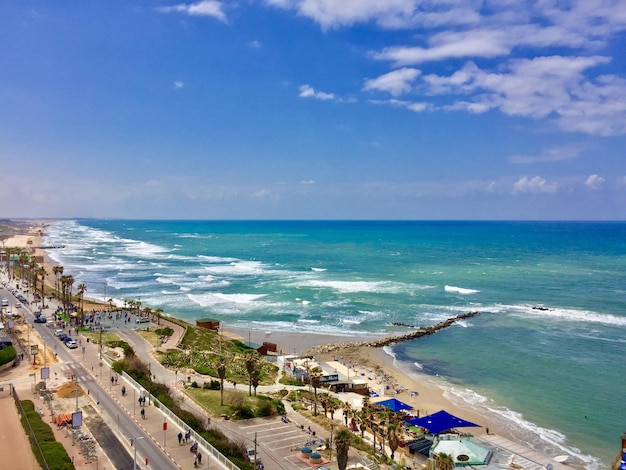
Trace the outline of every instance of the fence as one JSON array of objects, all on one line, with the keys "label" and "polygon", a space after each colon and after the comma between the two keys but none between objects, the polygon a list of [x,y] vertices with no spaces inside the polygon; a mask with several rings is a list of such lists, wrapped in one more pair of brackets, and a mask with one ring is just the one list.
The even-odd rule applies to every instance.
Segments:
[{"label": "fence", "polygon": [[164,405],[131,377],[126,372],[122,372],[123,377],[139,392],[143,392],[156,407],[176,425],[183,431],[189,431],[193,440],[197,441],[199,446],[205,448],[208,453],[216,460],[222,464],[226,468],[230,470],[241,470],[236,465],[229,460],[200,435],[192,429],[181,419]]}]

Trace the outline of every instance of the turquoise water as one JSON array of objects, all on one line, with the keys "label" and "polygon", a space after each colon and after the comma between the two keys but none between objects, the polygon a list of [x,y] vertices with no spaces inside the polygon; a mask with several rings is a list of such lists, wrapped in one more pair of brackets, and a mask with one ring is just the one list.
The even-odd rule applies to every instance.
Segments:
[{"label": "turquoise water", "polygon": [[189,321],[206,317],[218,318],[230,326],[264,330],[328,333],[357,337],[361,334],[388,334],[408,331],[392,324],[430,325],[460,313],[479,310],[482,314],[430,337],[401,344],[389,351],[407,370],[427,373],[446,388],[449,398],[477,407],[514,431],[516,438],[549,455],[570,454],[589,468],[607,468],[618,449],[626,421],[624,391],[626,372],[626,223],[439,222],[339,222],[249,221],[245,222],[80,220],[55,222],[49,229],[44,244],[67,246],[50,254],[79,283],[88,285],[87,296],[100,300],[112,298],[120,305],[131,299]]}]

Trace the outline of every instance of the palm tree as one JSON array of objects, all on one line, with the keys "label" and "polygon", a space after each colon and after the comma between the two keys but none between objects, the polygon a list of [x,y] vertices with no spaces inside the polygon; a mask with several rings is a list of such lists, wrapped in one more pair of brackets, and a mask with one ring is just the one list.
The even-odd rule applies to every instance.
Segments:
[{"label": "palm tree", "polygon": [[159,308],[158,307],[155,311],[155,313],[157,320],[157,324],[160,325],[160,320],[162,316],[163,312],[163,309]]},{"label": "palm tree", "polygon": [[330,399],[330,396],[327,394],[322,394],[320,397],[319,401],[324,411],[324,414],[326,418],[327,416],[327,412]]},{"label": "palm tree", "polygon": [[435,455],[435,465],[438,470],[452,470],[454,467],[454,463],[453,456],[442,452]]},{"label": "palm tree", "polygon": [[87,286],[83,283],[82,283],[77,286],[77,292],[79,299],[79,311],[80,323],[83,324],[84,322],[84,294],[87,290]]},{"label": "palm tree", "polygon": [[258,355],[254,352],[251,352],[244,354],[243,359],[245,366],[247,372],[249,377],[249,396],[252,396],[252,381],[253,375],[257,365],[258,359]]},{"label": "palm tree", "polygon": [[224,381],[226,374],[226,360],[222,357],[220,357],[216,365],[216,369],[219,377],[220,379],[220,384],[221,400],[220,405],[223,406],[224,388]]},{"label": "palm tree", "polygon": [[257,388],[260,382],[261,374],[259,370],[255,369],[253,373],[252,380],[252,386],[254,390],[254,394],[256,397],[257,393]]},{"label": "palm tree", "polygon": [[321,383],[321,375],[318,373],[314,373],[314,374],[310,376],[310,382],[314,389],[314,415],[315,417],[318,413],[317,408],[317,388],[319,388]]},{"label": "palm tree", "polygon": [[56,297],[59,298],[60,284],[60,278],[63,273],[64,269],[62,266],[54,266],[53,268],[53,272],[55,276],[56,281],[55,283]]},{"label": "palm tree", "polygon": [[70,305],[72,301],[71,297],[72,293],[72,289],[74,282],[73,276],[69,275],[61,276],[61,278],[62,302],[64,310],[68,310]]},{"label": "palm tree", "polygon": [[342,402],[342,406],[343,412],[344,422],[347,427],[348,424],[348,418],[351,414],[352,408],[351,404],[347,402]]},{"label": "palm tree", "polygon": [[346,429],[340,429],[335,437],[335,443],[337,455],[338,470],[345,470],[347,466],[348,460],[348,453],[352,437],[351,433]]},{"label": "palm tree", "polygon": [[[45,297],[44,293],[45,283],[45,278],[47,273],[45,268],[44,266],[40,266],[37,270],[36,272],[37,276],[41,279],[41,294],[42,309],[45,302]],[[36,289],[36,284],[35,286],[35,291]]]},{"label": "palm tree", "polygon": [[391,459],[394,460],[394,454],[397,449],[399,445],[399,438],[397,433],[398,427],[394,422],[388,425],[387,431],[388,435],[387,439],[391,452]]}]

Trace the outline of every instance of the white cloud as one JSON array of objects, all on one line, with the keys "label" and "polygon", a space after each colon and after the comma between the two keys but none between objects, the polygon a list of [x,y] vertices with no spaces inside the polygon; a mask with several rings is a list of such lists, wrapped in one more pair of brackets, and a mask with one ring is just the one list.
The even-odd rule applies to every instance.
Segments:
[{"label": "white cloud", "polygon": [[191,16],[202,16],[213,17],[223,22],[227,22],[226,16],[223,10],[223,5],[221,2],[214,0],[202,0],[192,4],[180,4],[168,7],[158,7],[157,10],[164,13],[177,12],[185,13]]},{"label": "white cloud", "polygon": [[253,40],[248,43],[248,46],[252,48],[256,48],[257,49],[262,47],[262,46],[261,42],[257,40]]},{"label": "white cloud", "polygon": [[316,183],[315,180],[304,180],[299,182],[301,183],[299,184],[306,185],[311,185]]},{"label": "white cloud", "polygon": [[510,61],[497,72],[484,71],[471,61],[462,68],[448,77],[431,74],[422,77],[429,94],[446,95],[467,95],[466,99],[458,99],[444,108],[450,110],[464,110],[477,113],[485,112],[491,109],[498,109],[506,115],[553,119],[562,130],[605,136],[626,134],[626,80],[613,76],[600,76],[593,80],[586,78],[584,72],[588,69],[609,63],[610,58],[601,56],[583,57],[550,56],[531,59],[515,59]]},{"label": "white cloud", "polygon": [[174,84],[174,88],[176,89],[180,89],[184,87],[184,83],[181,81],[175,81]]},{"label": "white cloud", "polygon": [[295,10],[300,15],[312,19],[325,29],[334,28],[372,21],[384,27],[397,28],[412,24],[418,0],[343,0],[339,1],[329,0],[265,0],[269,5],[285,9]]},{"label": "white cloud", "polygon": [[433,109],[433,106],[428,103],[422,102],[415,102],[403,100],[393,99],[387,100],[370,100],[370,103],[378,105],[385,105],[400,108],[407,109],[416,112],[420,112]]},{"label": "white cloud", "polygon": [[601,190],[605,182],[605,178],[602,177],[596,174],[592,174],[586,179],[585,184],[586,187],[592,190]]},{"label": "white cloud", "polygon": [[543,178],[539,176],[535,176],[531,178],[523,177],[513,184],[513,193],[555,193],[558,189],[555,184],[550,184]]},{"label": "white cloud", "polygon": [[366,80],[364,85],[363,90],[368,91],[376,90],[377,91],[384,91],[389,93],[393,96],[397,96],[411,91],[411,84],[421,72],[419,70],[411,68],[402,68],[380,76],[374,79],[370,79]]},{"label": "white cloud", "polygon": [[330,93],[320,92],[322,91],[315,91],[310,85],[306,84],[299,87],[299,97],[304,98],[313,98],[324,101],[331,100],[335,98],[334,94]]},{"label": "white cloud", "polygon": [[581,147],[573,145],[558,147],[554,147],[536,155],[513,155],[508,159],[511,164],[526,164],[546,162],[553,162],[574,159],[581,155],[582,149]]}]

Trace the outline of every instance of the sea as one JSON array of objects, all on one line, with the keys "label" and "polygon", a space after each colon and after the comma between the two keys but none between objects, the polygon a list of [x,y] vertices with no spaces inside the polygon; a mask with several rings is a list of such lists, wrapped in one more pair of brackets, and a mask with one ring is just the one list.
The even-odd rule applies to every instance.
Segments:
[{"label": "sea", "polygon": [[379,221],[241,221],[105,220],[58,220],[48,226],[42,244],[50,246],[49,257],[88,289],[84,296],[121,305],[131,300],[191,322],[203,318],[215,318],[234,328],[340,335],[350,339],[406,333],[419,326],[429,326],[462,313],[477,311],[481,313],[430,336],[397,344],[385,349],[406,372],[423,374],[444,389],[446,397],[458,404],[476,409],[520,441],[547,456],[566,455],[573,466],[606,470],[621,448],[620,438],[626,429],[626,223],[600,222]]}]

